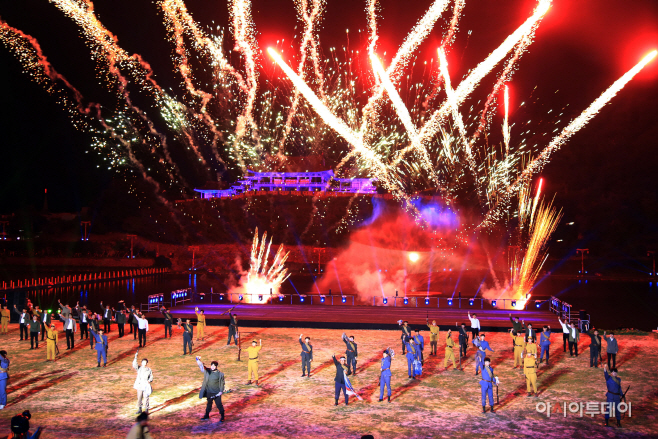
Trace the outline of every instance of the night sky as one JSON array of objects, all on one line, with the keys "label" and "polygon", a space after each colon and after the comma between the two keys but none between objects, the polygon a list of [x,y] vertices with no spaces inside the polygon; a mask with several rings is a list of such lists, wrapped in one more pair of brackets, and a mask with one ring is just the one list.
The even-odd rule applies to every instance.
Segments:
[{"label": "night sky", "polygon": [[[576,135],[555,157],[543,173],[547,194],[557,193],[556,204],[565,208],[565,221],[577,221],[584,239],[613,236],[618,229],[621,239],[646,240],[650,246],[658,244],[658,189],[656,174],[658,163],[658,60],[644,70],[587,127]],[[511,83],[513,123],[515,107],[522,101],[532,102],[523,116],[543,117],[548,108],[562,109],[568,103],[561,127],[587,107],[596,97],[651,50],[658,47],[658,2],[651,0],[556,0],[536,33],[535,42],[521,60]],[[104,167],[98,155],[86,152],[91,137],[74,129],[66,115],[38,84],[32,83],[12,54],[0,45],[0,144],[2,148],[0,198],[0,214],[31,205],[40,208],[43,202],[43,189],[48,188],[49,206],[52,211],[74,211],[99,199],[119,174]],[[0,18],[38,39],[51,64],[91,101],[105,101],[113,99],[95,76],[95,66],[75,24],[45,0],[0,1]],[[140,53],[152,66],[159,84],[181,96],[181,84],[173,71],[171,59],[172,47],[168,41],[160,10],[154,2],[142,0],[98,0],[93,3],[102,23],[119,37],[119,44],[130,53]],[[454,85],[531,14],[536,1],[472,0],[467,2],[455,44],[448,56]],[[365,1],[328,0],[320,38],[323,49],[348,45],[353,49],[367,47],[366,21]],[[405,36],[432,2],[425,0],[409,1],[385,0],[381,2],[379,51],[387,63]],[[290,40],[300,35],[292,0],[255,0],[252,6],[261,50],[283,38]],[[215,0],[188,0],[186,4],[196,21],[206,26],[226,26],[228,19],[226,3]],[[436,58],[436,47],[442,36],[440,24],[420,49],[419,60]]]}]

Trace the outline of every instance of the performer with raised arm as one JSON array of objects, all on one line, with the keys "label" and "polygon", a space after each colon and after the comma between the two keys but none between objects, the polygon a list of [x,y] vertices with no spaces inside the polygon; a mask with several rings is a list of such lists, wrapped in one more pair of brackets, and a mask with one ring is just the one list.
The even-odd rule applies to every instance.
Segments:
[{"label": "performer with raised arm", "polygon": [[231,310],[235,308],[234,306],[228,313],[229,313],[230,322],[229,326],[228,337],[227,345],[231,345],[231,338],[233,337],[236,347],[238,344],[238,318],[237,314],[231,313]]},{"label": "performer with raised arm", "polygon": [[433,320],[430,326],[428,319],[425,319],[430,332],[430,341],[431,351],[430,355],[436,356],[440,329],[435,320]]},{"label": "performer with raised arm", "polygon": [[262,340],[259,340],[260,345],[257,345],[256,340],[253,340],[250,347],[246,349],[248,353],[248,385],[252,383],[252,374],[254,379],[256,387],[258,384],[259,376],[258,373],[258,365],[259,353],[262,348]]},{"label": "performer with raised arm", "polygon": [[[509,314],[510,322],[511,320],[513,326],[512,328],[512,332],[516,334],[519,334],[522,330],[524,325],[523,321],[519,321],[519,317],[518,316],[512,317],[511,313]],[[515,349],[514,344],[515,344],[513,339],[513,350]]]},{"label": "performer with raised arm", "polygon": [[608,408],[605,412],[605,426],[608,427],[609,417],[613,411],[617,421],[616,426],[621,428],[621,414],[619,407],[621,400],[624,395],[621,384],[621,379],[618,375],[617,368],[612,368],[608,373],[608,366],[604,364],[603,367],[606,384],[607,387],[606,398],[608,404]]},{"label": "performer with raised arm", "polygon": [[109,305],[106,305],[104,309],[102,300],[100,303],[102,311],[102,315],[103,321],[104,331],[106,334],[110,332],[113,313]]},{"label": "performer with raised arm", "polygon": [[133,369],[137,371],[137,376],[133,387],[137,392],[137,405],[138,407],[137,414],[142,414],[142,407],[144,407],[143,411],[148,412],[150,407],[149,403],[152,390],[151,382],[153,381],[153,375],[152,371],[148,366],[148,359],[144,358],[138,364],[138,352],[136,352],[132,365]]},{"label": "performer with raised arm", "polygon": [[79,318],[80,332],[80,340],[83,340],[83,338],[89,338],[88,326],[89,324],[88,319],[87,310],[86,306],[79,307],[79,300],[76,305],[75,309],[78,314]]},{"label": "performer with raised arm", "polygon": [[446,343],[444,363],[444,369],[448,370],[447,369],[448,365],[448,361],[452,361],[453,369],[456,369],[457,367],[454,351],[454,342],[451,337],[453,332],[449,328],[446,338]]},{"label": "performer with raised arm", "polygon": [[149,329],[148,321],[144,315],[140,312],[133,315],[138,324],[139,342],[139,347],[145,347],[146,343],[146,336]]},{"label": "performer with raised arm", "polygon": [[0,410],[6,406],[7,402],[7,395],[6,391],[8,379],[9,378],[8,371],[10,361],[5,350],[0,350]]},{"label": "performer with raised arm", "polygon": [[558,316],[558,320],[562,328],[563,332],[563,352],[567,353],[566,352],[567,350],[567,346],[569,339],[569,335],[570,331],[568,322],[565,319],[564,323]]},{"label": "performer with raised arm", "polygon": [[107,359],[107,351],[109,347],[108,339],[103,330],[99,328],[98,332],[91,328],[90,329],[90,334],[94,337],[95,343],[95,348],[97,352],[97,367],[101,367],[100,365],[101,357],[103,360],[103,367],[106,367]]},{"label": "performer with raised arm", "polygon": [[485,334],[481,333],[477,339],[473,340],[473,344],[475,345],[477,349],[475,361],[476,366],[475,375],[477,375],[479,371],[483,368],[486,354],[486,350],[493,352],[495,352],[490,346],[488,342],[485,339]]},{"label": "performer with raised arm", "polygon": [[38,349],[39,337],[41,330],[41,322],[39,322],[37,314],[33,314],[32,318],[29,322],[30,335],[31,349]]},{"label": "performer with raised arm", "polygon": [[204,310],[200,310],[197,306],[195,309],[195,314],[197,318],[197,341],[203,341],[205,337],[205,332],[206,320]]},{"label": "performer with raised arm", "polygon": [[310,337],[306,336],[303,342],[302,339],[303,334],[300,334],[299,341],[302,351],[301,350],[302,370],[302,377],[306,376],[310,378],[311,374],[311,363],[313,359],[313,347],[310,342]]},{"label": "performer with raised arm", "polygon": [[495,413],[494,409],[493,386],[498,386],[499,382],[498,377],[495,375],[493,367],[490,366],[491,361],[489,357],[484,358],[480,383],[481,387],[481,396],[482,412],[486,414],[486,401],[488,395],[491,413]]},{"label": "performer with raised arm", "polygon": [[76,322],[73,318],[69,309],[68,317],[65,317],[63,312],[59,316],[60,320],[62,320],[64,324],[63,328],[64,328],[66,334],[67,346],[67,350],[74,349],[75,335],[77,331],[77,326]]},{"label": "performer with raised arm", "polygon": [[65,318],[69,318],[71,315],[72,311],[68,304],[62,304],[60,300],[58,298],[58,303],[61,309],[61,315]]},{"label": "performer with raised arm", "polygon": [[599,334],[598,330],[594,329],[594,332],[590,329],[586,334],[590,336],[591,341],[590,342],[590,367],[598,368],[598,362],[601,350],[601,337]]},{"label": "performer with raised arm", "polygon": [[335,385],[335,406],[337,406],[340,395],[342,389],[345,399],[345,405],[348,405],[349,401],[349,397],[347,393],[347,389],[346,384],[348,381],[347,374],[347,370],[346,359],[344,356],[340,357],[340,361],[336,360],[335,354],[332,354],[333,361],[336,368]]},{"label": "performer with raised arm", "polygon": [[481,328],[479,319],[477,319],[477,314],[476,316],[475,312],[471,318],[470,311],[468,313],[468,317],[470,321],[471,325],[471,333],[472,339],[475,339],[479,334]]},{"label": "performer with raised arm", "polygon": [[214,402],[219,411],[221,417],[219,422],[224,422],[225,418],[225,413],[221,398],[225,390],[225,377],[223,372],[219,371],[217,361],[212,361],[210,367],[206,367],[201,360],[200,356],[196,356],[196,362],[202,373],[204,373],[204,378],[199,395],[199,399],[207,398],[207,402],[205,414],[200,420],[208,420]]},{"label": "performer with raised arm", "polygon": [[418,368],[416,362],[420,363],[419,362],[419,350],[415,343],[413,338],[408,338],[406,345],[406,356],[408,364],[408,372],[409,378],[416,379],[417,371]]},{"label": "performer with raised arm", "polygon": [[382,402],[385,388],[387,388],[388,401],[390,404],[391,392],[391,363],[394,353],[390,347],[383,351],[381,363],[380,382],[380,393],[379,402]]},{"label": "performer with raised arm", "polygon": [[[93,329],[96,333],[97,332],[99,331],[100,327],[99,321],[96,313],[90,310],[88,312],[88,316],[89,332]],[[95,339],[94,336],[90,336],[92,337],[89,337],[90,345],[91,350],[94,350],[95,343]]]},{"label": "performer with raised arm", "polygon": [[467,330],[466,332],[466,327],[465,323],[460,323],[458,331],[458,337],[460,357],[466,357],[466,353],[468,344],[469,336]]},{"label": "performer with raised arm", "polygon": [[23,335],[25,333],[25,341],[29,338],[28,334],[29,316],[27,312],[27,308],[23,308],[22,312],[19,312],[15,304],[14,305],[14,310],[19,316],[20,341],[24,340]]},{"label": "performer with raised arm", "polygon": [[357,345],[354,341],[354,336],[347,337],[345,333],[342,334],[342,339],[346,345],[346,350],[347,364],[348,370],[347,375],[356,374],[356,365],[358,353]]},{"label": "performer with raised arm", "polygon": [[[618,345],[617,340],[612,332],[607,334],[607,331],[604,331],[604,340],[606,341],[607,347],[606,354],[607,352],[607,365],[610,370],[615,369],[616,367],[616,356],[618,352]],[[610,364],[612,359],[612,369]]]}]

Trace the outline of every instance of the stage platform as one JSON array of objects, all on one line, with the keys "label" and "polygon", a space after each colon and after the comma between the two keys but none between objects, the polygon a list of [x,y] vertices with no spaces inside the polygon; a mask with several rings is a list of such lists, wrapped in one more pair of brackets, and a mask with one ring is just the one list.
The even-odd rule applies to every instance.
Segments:
[{"label": "stage platform", "polygon": [[[238,315],[240,327],[289,327],[342,329],[398,329],[397,320],[407,320],[412,327],[425,327],[426,318],[437,321],[443,331],[462,322],[469,326],[468,311],[476,312],[483,331],[506,331],[512,326],[508,315],[516,316],[540,330],[542,326],[549,325],[555,330],[561,328],[555,314],[545,310],[483,310],[463,308],[428,308],[381,306],[309,305],[295,305],[273,304],[257,305],[245,304],[236,306],[233,312]],[[228,315],[219,316],[235,305],[204,304],[200,306],[205,312],[207,324],[220,326],[228,324]],[[196,320],[194,309],[199,304],[188,303],[172,308],[171,313],[176,318]],[[162,315],[156,311],[146,314],[151,322],[161,322]]]}]

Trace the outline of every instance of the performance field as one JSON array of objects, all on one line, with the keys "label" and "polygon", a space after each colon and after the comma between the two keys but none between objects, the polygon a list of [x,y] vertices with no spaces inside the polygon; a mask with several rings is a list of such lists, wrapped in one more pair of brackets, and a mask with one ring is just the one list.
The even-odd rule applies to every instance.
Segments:
[{"label": "performance field", "polygon": [[[226,346],[228,330],[227,326],[207,326],[205,341],[194,341],[193,355],[183,356],[182,330],[175,327],[173,338],[164,338],[164,326],[155,324],[149,327],[146,347],[139,349],[139,359],[148,358],[153,375],[149,425],[155,438],[253,437],[302,438],[357,438],[370,433],[376,438],[497,437],[501,438],[542,437],[560,438],[573,437],[657,437],[656,421],[658,389],[654,366],[658,360],[658,340],[654,334],[634,335],[617,334],[619,352],[616,358],[622,390],[627,391],[628,411],[622,416],[621,427],[605,427],[601,407],[607,389],[602,368],[590,368],[589,336],[582,334],[576,358],[563,351],[561,330],[553,333],[550,362],[539,365],[537,376],[538,397],[526,398],[526,383],[521,369],[514,369],[511,336],[504,332],[487,333],[486,338],[495,352],[486,352],[501,383],[494,389],[495,413],[482,414],[480,376],[475,375],[474,359],[475,349],[471,344],[461,364],[465,370],[443,369],[447,330],[440,328],[437,356],[430,356],[429,335],[425,326],[425,364],[419,379],[408,379],[407,362],[400,349],[400,330],[348,330],[358,347],[357,374],[349,377],[361,400],[351,396],[346,407],[342,393],[337,407],[334,402],[336,368],[331,356],[346,353],[341,329],[242,328],[243,348],[253,340],[263,341],[258,357],[259,386],[247,384],[246,349],[241,362],[237,361],[238,347]],[[135,371],[131,368],[138,344],[130,333],[119,339],[115,325],[109,334],[108,366],[97,368],[96,352],[76,334],[75,348],[67,351],[64,334],[60,333],[60,354],[55,362],[46,362],[45,342],[32,351],[28,341],[19,341],[18,327],[10,324],[10,333],[0,337],[10,360],[7,405],[0,413],[2,425],[8,426],[11,416],[30,409],[32,429],[44,426],[43,438],[124,438],[136,417]],[[198,398],[204,375],[194,360],[199,355],[207,367],[216,359],[231,392],[222,396],[226,420],[222,424],[215,406],[208,420],[202,420],[207,400]],[[390,346],[396,352],[391,367],[392,402],[379,402],[379,385],[382,351]],[[314,352],[310,377],[301,377],[299,334],[310,337]]]}]

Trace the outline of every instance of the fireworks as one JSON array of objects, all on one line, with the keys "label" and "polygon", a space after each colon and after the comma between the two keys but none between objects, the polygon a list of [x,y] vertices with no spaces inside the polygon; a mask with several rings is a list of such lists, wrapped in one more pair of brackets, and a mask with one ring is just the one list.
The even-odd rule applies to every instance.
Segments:
[{"label": "fireworks", "polygon": [[[76,124],[92,133],[93,147],[118,169],[129,167],[152,184],[155,194],[164,204],[163,189],[191,190],[188,181],[219,178],[235,180],[249,168],[264,171],[284,167],[288,155],[321,155],[323,163],[342,177],[371,176],[381,187],[405,202],[406,207],[422,221],[410,199],[418,192],[441,196],[446,204],[479,212],[480,217],[462,225],[458,234],[466,239],[474,230],[490,230],[504,219],[519,217],[521,228],[530,226],[540,212],[537,202],[513,204],[527,195],[532,179],[559,149],[656,56],[655,50],[618,80],[547,144],[529,146],[525,141],[535,134],[530,126],[520,139],[513,138],[508,85],[523,53],[532,45],[536,30],[553,3],[549,0],[539,0],[528,18],[460,81],[451,77],[448,58],[467,0],[433,0],[388,62],[378,52],[378,16],[384,13],[376,0],[366,0],[367,32],[367,62],[360,69],[359,51],[322,50],[320,43],[321,22],[328,6],[327,0],[294,0],[299,24],[298,46],[284,52],[281,41],[266,50],[269,56],[261,55],[250,0],[228,0],[227,5],[230,18],[225,30],[206,31],[193,19],[183,0],[162,0],[158,2],[173,50],[173,67],[180,77],[185,96],[176,96],[160,87],[149,64],[139,54],[130,54],[120,46],[118,37],[104,26],[95,13],[92,0],[51,0],[52,4],[78,25],[104,84],[118,98],[114,105],[86,103],[84,97],[49,64],[35,39],[0,20],[0,39],[30,74],[63,104]],[[437,60],[422,63],[417,52],[430,34],[440,32]],[[490,133],[497,98],[504,89],[504,116],[501,138]],[[266,61],[274,60],[275,79],[263,81]],[[486,98],[463,108],[479,87]],[[135,104],[149,97],[156,114]],[[490,73],[498,73],[489,90],[483,83]],[[421,80],[415,72],[417,64],[424,66]]]},{"label": "fireworks", "polygon": [[284,265],[288,257],[289,253],[283,254],[284,250],[283,244],[280,245],[271,264],[268,269],[268,261],[272,242],[272,238],[267,243],[267,232],[264,232],[261,240],[256,227],[252,245],[250,261],[250,268],[246,274],[240,281],[242,291],[246,292],[247,302],[258,303],[266,303],[274,296],[278,295],[280,287],[290,275]]}]

